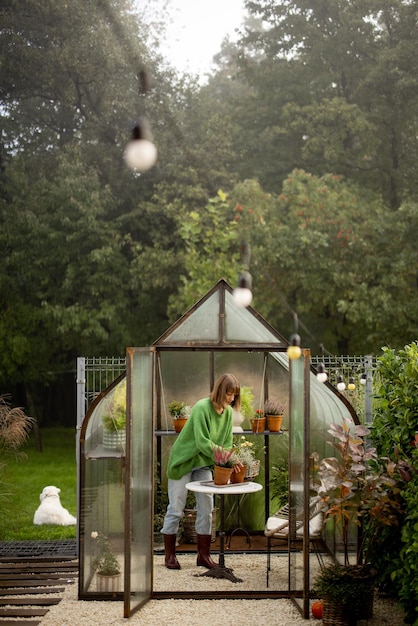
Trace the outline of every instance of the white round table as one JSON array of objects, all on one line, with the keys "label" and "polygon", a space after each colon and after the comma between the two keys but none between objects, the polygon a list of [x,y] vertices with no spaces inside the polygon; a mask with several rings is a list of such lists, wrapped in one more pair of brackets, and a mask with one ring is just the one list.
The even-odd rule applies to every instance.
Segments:
[{"label": "white round table", "polygon": [[220,541],[219,548],[219,567],[211,569],[201,575],[219,578],[227,578],[233,582],[242,582],[242,580],[236,577],[231,569],[225,567],[225,561],[224,542],[225,538],[224,521],[225,514],[224,511],[224,495],[238,495],[255,493],[263,489],[261,484],[250,481],[241,483],[230,484],[223,486],[219,485],[215,485],[213,481],[194,481],[186,484],[186,488],[191,491],[196,492],[207,493],[220,496],[220,524],[219,537]]}]

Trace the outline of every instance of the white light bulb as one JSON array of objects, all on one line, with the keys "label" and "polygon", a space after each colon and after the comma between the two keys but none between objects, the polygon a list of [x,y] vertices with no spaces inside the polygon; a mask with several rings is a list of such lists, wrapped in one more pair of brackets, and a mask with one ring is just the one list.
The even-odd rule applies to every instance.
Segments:
[{"label": "white light bulb", "polygon": [[340,392],[345,390],[346,388],[346,386],[344,382],[339,382],[337,385],[338,392],[339,390]]},{"label": "white light bulb", "polygon": [[237,304],[243,307],[247,307],[251,304],[252,300],[252,291],[247,288],[238,287],[233,290],[233,297]]},{"label": "white light bulb", "polygon": [[326,372],[318,372],[317,374],[317,378],[319,382],[323,383],[327,381],[328,377]]},{"label": "white light bulb", "polygon": [[146,139],[131,139],[128,143],[125,150],[124,157],[126,163],[133,171],[144,172],[150,169],[156,163],[157,157],[157,150],[155,145],[150,141]]}]

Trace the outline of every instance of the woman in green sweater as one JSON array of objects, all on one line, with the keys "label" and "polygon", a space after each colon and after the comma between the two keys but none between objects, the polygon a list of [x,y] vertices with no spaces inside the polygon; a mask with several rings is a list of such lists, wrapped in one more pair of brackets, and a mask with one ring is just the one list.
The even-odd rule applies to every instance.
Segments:
[{"label": "woman in green sweater", "polygon": [[[224,374],[217,379],[209,397],[200,400],[194,405],[186,424],[178,436],[171,450],[167,468],[169,501],[163,527],[161,531],[164,535],[165,555],[165,566],[169,569],[180,569],[180,565],[176,557],[175,548],[177,530],[186,505],[187,494],[186,483],[193,481],[212,480],[213,458],[213,446],[222,446],[231,450],[233,442],[233,415],[232,406],[239,411],[240,407],[240,384],[233,374]],[[196,504],[197,512],[195,525],[197,537],[197,565],[210,569],[219,566],[210,558],[211,529],[213,500],[212,494],[196,493]],[[239,464],[234,470],[240,468]]]}]

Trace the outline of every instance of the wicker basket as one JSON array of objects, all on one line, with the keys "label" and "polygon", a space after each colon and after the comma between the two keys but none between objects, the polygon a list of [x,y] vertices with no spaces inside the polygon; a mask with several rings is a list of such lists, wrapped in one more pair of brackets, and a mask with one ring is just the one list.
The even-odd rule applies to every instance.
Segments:
[{"label": "wicker basket", "polygon": [[343,605],[332,602],[328,600],[324,599],[323,602],[323,611],[322,620],[323,626],[350,626],[356,623],[356,620],[352,621],[353,620],[353,616],[347,613],[347,608]]},{"label": "wicker basket", "polygon": [[[183,533],[183,542],[188,543],[196,544],[197,542],[196,531],[195,527],[196,517],[196,509],[185,509],[183,519],[182,517]],[[212,512],[212,525],[211,540],[213,543],[216,539],[216,516],[217,508],[215,507]]]},{"label": "wicker basket", "polygon": [[247,468],[245,473],[244,480],[251,480],[259,475],[260,469],[260,460],[254,460]]},{"label": "wicker basket", "polygon": [[356,605],[350,606],[324,599],[323,604],[323,626],[355,626],[358,620],[364,620],[371,619],[373,614],[374,590],[374,577],[371,579],[364,579],[361,583],[363,587],[361,598]]}]

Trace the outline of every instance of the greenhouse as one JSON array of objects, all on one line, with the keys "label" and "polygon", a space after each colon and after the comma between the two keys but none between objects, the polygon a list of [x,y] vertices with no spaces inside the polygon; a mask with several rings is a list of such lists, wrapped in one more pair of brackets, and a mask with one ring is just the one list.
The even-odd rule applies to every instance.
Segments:
[{"label": "greenhouse", "polygon": [[[257,598],[292,597],[306,617],[309,609],[310,570],[321,556],[318,552],[335,552],[333,538],[322,537],[321,549],[310,541],[309,530],[312,476],[315,454],[326,456],[327,430],[330,424],[350,416],[357,419],[350,405],[330,384],[319,382],[311,363],[310,351],[302,348],[300,358],[290,360],[287,351],[289,342],[251,307],[244,308],[235,302],[231,286],[222,279],[149,347],[129,347],[126,354],[126,370],[91,402],[81,427],[80,438],[79,505],[80,599],[124,599],[124,614],[127,618],[150,598],[176,597],[181,598]],[[259,485],[256,492],[220,497],[225,515],[223,533],[227,537],[226,564],[234,563],[234,572],[246,582],[235,584],[227,580],[202,579],[192,567],[186,582],[165,571],[153,523],[166,489],[166,464],[171,446],[177,435],[169,408],[173,401],[191,406],[199,399],[208,395],[217,376],[229,371],[237,377],[248,402],[234,418],[234,439],[244,438],[254,444],[259,462],[259,473],[250,480]],[[281,550],[272,552],[264,533],[267,519],[277,511],[277,467],[288,471],[289,541],[283,542]],[[262,410],[267,399],[278,399],[286,405],[279,431],[254,432],[250,420],[255,411]],[[118,565],[113,576],[100,577],[99,546],[106,548]],[[255,546],[251,563],[258,568],[253,584],[250,570],[239,562],[250,550],[250,543]],[[192,547],[183,545],[179,536],[178,553],[186,559],[196,557]],[[242,550],[231,536],[236,532],[248,541],[248,548]],[[219,539],[215,532],[213,552],[217,552]],[[219,515],[214,525],[219,534]],[[296,526],[302,529],[296,536]]]}]

